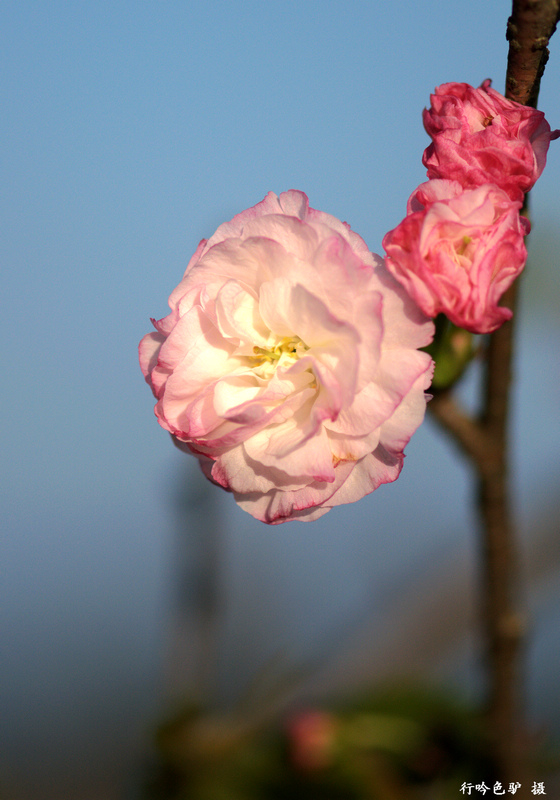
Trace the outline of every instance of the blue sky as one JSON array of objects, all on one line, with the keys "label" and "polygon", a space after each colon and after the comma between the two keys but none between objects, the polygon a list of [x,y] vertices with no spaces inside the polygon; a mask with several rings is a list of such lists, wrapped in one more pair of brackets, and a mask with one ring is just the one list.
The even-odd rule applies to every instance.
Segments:
[{"label": "blue sky", "polygon": [[[94,708],[100,727],[111,720],[112,691],[122,697],[131,720],[155,690],[177,519],[173,498],[183,473],[196,494],[203,484],[152,417],[153,400],[137,366],[136,348],[152,317],[166,314],[168,297],[200,239],[271,190],[303,189],[314,206],[346,220],[378,252],[385,232],[401,221],[408,195],[426,176],[420,159],[427,142],[420,116],[435,85],[456,79],[477,85],[488,76],[503,90],[507,49],[505,34],[509,3],[369,2],[358,0],[311,2],[48,2],[5,3],[0,14],[2,74],[2,237],[4,357],[2,453],[3,560],[8,576],[0,595],[13,645],[9,651],[3,688],[9,697],[11,740],[23,747],[30,737],[28,718],[38,697],[44,710],[35,736],[42,742],[66,717],[54,698],[62,668],[62,703],[77,709],[75,726]],[[471,531],[466,471],[442,438],[428,426],[412,441],[402,478],[351,509],[338,509],[312,526],[292,525],[271,531],[252,520],[216,489],[213,501],[227,522],[229,586],[241,585],[248,564],[274,585],[281,612],[266,600],[289,649],[303,658],[322,642],[326,602],[332,597],[332,626],[348,624],[363,609],[377,580],[395,580],[418,560]],[[558,352],[557,188],[560,183],[560,149],[553,143],[546,171],[533,193],[534,253],[520,323],[522,347],[514,444],[518,474],[515,494],[526,527],[557,475],[559,377]],[[560,127],[560,42],[553,40],[539,103],[553,127]],[[225,628],[224,648],[235,635],[248,602],[239,591]],[[240,684],[244,658],[232,656]],[[273,646],[263,638],[262,654]]]}]

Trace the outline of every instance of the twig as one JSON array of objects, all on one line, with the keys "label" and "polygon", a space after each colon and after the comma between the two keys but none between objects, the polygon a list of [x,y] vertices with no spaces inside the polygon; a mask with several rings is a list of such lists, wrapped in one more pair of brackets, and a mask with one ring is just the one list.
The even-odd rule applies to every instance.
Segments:
[{"label": "twig", "polygon": [[508,60],[506,82],[506,96],[510,99],[536,108],[541,79],[549,56],[547,46],[560,18],[560,0],[513,0],[512,14],[508,21],[506,36],[509,42]]},{"label": "twig", "polygon": [[[479,469],[479,506],[483,527],[481,541],[483,616],[487,671],[487,704],[490,757],[496,776],[506,782],[514,778],[524,784],[527,775],[525,737],[522,702],[522,672],[524,624],[519,608],[519,579],[517,546],[508,490],[508,425],[514,326],[511,319],[489,338],[485,375],[485,393],[481,422],[485,437],[488,463],[485,470]],[[514,311],[516,290],[513,286],[504,298],[504,304]]]},{"label": "twig", "polygon": [[452,435],[463,454],[472,460],[479,470],[485,468],[487,450],[485,433],[478,421],[474,419],[461,408],[455,400],[450,390],[446,390],[435,394],[430,402],[428,408],[442,427]]}]

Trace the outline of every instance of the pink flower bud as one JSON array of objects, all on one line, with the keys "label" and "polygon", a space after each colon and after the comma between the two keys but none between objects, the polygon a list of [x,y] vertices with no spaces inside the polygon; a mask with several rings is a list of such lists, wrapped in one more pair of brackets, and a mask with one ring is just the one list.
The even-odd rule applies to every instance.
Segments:
[{"label": "pink flower bud", "polygon": [[512,201],[502,189],[490,184],[464,191],[457,181],[435,180],[423,184],[415,190],[408,202],[408,216],[384,237],[383,245],[387,253],[386,263],[389,270],[406,289],[424,312],[431,318],[442,312],[456,325],[475,333],[490,333],[511,317],[511,310],[497,305],[501,296],[523,269],[527,255],[523,237],[529,232],[529,222],[519,215],[521,202]]},{"label": "pink flower bud", "polygon": [[431,107],[423,112],[424,127],[434,142],[424,151],[423,160],[429,178],[456,180],[466,189],[493,182],[506,192],[511,199],[520,199],[534,184],[543,171],[550,141],[560,136],[560,131],[552,132],[543,112],[507,99],[491,87],[491,82],[488,78],[476,89],[465,83],[449,83],[439,86],[431,96]]}]

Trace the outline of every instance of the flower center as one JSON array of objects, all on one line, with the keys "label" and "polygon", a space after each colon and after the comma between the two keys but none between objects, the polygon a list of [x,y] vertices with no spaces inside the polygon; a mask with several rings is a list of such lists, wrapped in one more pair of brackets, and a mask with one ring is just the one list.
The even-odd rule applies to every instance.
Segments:
[{"label": "flower center", "polygon": [[462,239],[461,243],[457,249],[457,255],[460,256],[464,255],[466,251],[468,246],[472,242],[472,237],[465,235]]},{"label": "flower center", "polygon": [[262,347],[254,346],[253,351],[254,355],[249,357],[252,368],[258,373],[260,377],[267,378],[271,377],[280,363],[284,363],[288,360],[294,362],[310,348],[297,336],[282,338],[276,345],[268,347]]}]

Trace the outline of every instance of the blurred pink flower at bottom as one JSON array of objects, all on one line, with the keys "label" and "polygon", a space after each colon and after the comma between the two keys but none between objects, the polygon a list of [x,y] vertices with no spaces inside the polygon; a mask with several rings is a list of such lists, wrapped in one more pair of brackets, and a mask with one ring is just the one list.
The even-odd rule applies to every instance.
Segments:
[{"label": "blurred pink flower at bottom", "polygon": [[303,712],[289,721],[287,731],[288,735],[290,760],[295,767],[307,771],[314,771],[324,769],[332,763],[338,726],[336,720],[331,714],[318,710]]}]

